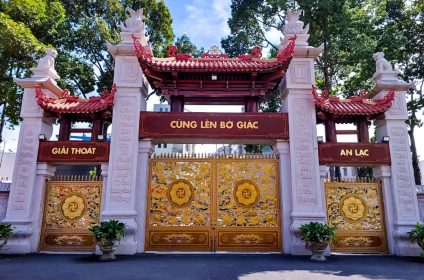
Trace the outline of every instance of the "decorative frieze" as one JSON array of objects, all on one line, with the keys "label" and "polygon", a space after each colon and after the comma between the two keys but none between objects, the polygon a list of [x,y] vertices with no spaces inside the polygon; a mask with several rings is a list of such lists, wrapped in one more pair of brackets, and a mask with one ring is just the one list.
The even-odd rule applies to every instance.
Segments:
[{"label": "decorative frieze", "polygon": [[9,213],[13,215],[23,215],[27,214],[26,211],[30,204],[31,197],[27,194],[32,192],[32,186],[30,182],[32,182],[35,175],[35,166],[37,155],[37,151],[38,145],[34,145],[34,143],[38,143],[38,134],[35,129],[36,124],[24,121],[21,126],[20,143],[15,162],[20,163],[15,165],[14,176],[14,182],[12,190],[12,201],[10,205],[11,208]]},{"label": "decorative frieze", "polygon": [[137,154],[138,124],[139,98],[136,96],[119,96],[116,100],[114,114],[114,127],[113,138],[115,142],[112,143],[113,153],[113,160],[111,164],[112,167],[110,195],[110,200],[113,205],[120,205],[129,204],[133,196],[133,190],[134,184],[133,180],[136,167],[134,162],[135,157],[133,156]]},{"label": "decorative frieze", "polygon": [[315,183],[316,174],[315,173],[313,144],[312,141],[314,138],[312,124],[313,123],[312,114],[308,113],[311,109],[306,105],[307,100],[303,98],[297,98],[292,100],[291,106],[295,109],[291,115],[291,145],[293,146],[294,156],[292,159],[294,162],[294,174],[296,197],[298,202],[308,202],[317,203],[317,195]]},{"label": "decorative frieze", "polygon": [[416,215],[414,200],[416,195],[414,191],[411,173],[410,154],[406,125],[401,127],[391,127],[389,131],[392,157],[392,169],[393,179],[396,196],[400,206],[399,211],[403,217],[412,217]]}]

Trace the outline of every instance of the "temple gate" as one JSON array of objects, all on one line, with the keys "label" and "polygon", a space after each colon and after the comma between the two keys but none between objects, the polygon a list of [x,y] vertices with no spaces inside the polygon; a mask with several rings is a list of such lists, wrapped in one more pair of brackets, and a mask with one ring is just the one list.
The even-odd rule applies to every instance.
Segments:
[{"label": "temple gate", "polygon": [[[15,166],[5,222],[15,225],[15,235],[6,248],[6,253],[29,253],[39,250],[92,250],[84,223],[88,218],[96,222],[100,208],[100,220],[118,219],[126,224],[126,232],[117,249],[117,254],[132,254],[153,250],[194,250],[217,251],[221,250],[278,251],[295,255],[310,254],[300,237],[299,226],[312,221],[339,225],[338,237],[341,246],[335,245],[334,250],[352,252],[387,252],[397,255],[419,255],[420,249],[408,241],[407,234],[419,220],[419,216],[405,121],[407,117],[405,93],[411,85],[397,79],[397,74],[381,53],[373,54],[376,61],[375,86],[371,92],[345,100],[327,95],[311,94],[311,88],[315,83],[315,60],[325,48],[308,46],[308,29],[300,19],[301,11],[287,11],[287,20],[276,58],[264,59],[260,47],[254,47],[250,53],[232,59],[215,47],[198,59],[182,53],[174,46],[169,47],[167,59],[154,57],[144,25],[142,11],[131,11],[131,17],[121,24],[121,43],[107,47],[115,62],[114,89],[97,98],[81,99],[58,87],[55,81],[59,78],[54,68],[55,50],[50,50],[39,62],[30,78],[14,80],[24,89],[21,114],[22,120]],[[206,143],[268,144],[274,148],[271,158],[251,158],[243,155],[223,159],[218,156],[151,158],[156,143]],[[375,182],[325,182],[328,166],[372,166]],[[96,172],[104,178],[102,188],[101,181],[62,182],[45,182],[57,173],[59,166],[96,165]],[[244,105],[244,111],[237,114],[221,113],[184,113],[184,105]],[[338,143],[335,122],[356,122],[358,143]],[[171,112],[147,112],[146,107],[149,85],[171,105]],[[267,113],[259,112],[259,104],[271,91],[280,89],[281,112]],[[326,142],[317,140],[317,123],[326,123]],[[370,119],[375,124],[377,143],[369,143],[368,127]],[[53,131],[52,123],[60,122],[59,141],[49,141]],[[89,133],[89,141],[73,141],[69,136],[73,133]],[[83,120],[91,122],[91,128],[77,129],[71,124]],[[107,141],[107,126],[113,122],[111,141]],[[89,196],[87,187],[93,190]]]},{"label": "temple gate", "polygon": [[272,156],[235,156],[222,155],[217,157],[160,157],[151,159],[148,198],[146,245],[146,250],[189,250],[222,251],[236,250],[265,251],[281,251],[281,225],[279,201],[278,170],[278,161]]},{"label": "temple gate", "polygon": [[[390,157],[389,144],[385,141],[370,143],[369,132],[369,122],[378,118],[391,107],[394,96],[394,91],[389,92],[383,99],[371,101],[367,92],[362,91],[359,96],[354,96],[347,99],[341,99],[337,97],[331,97],[326,90],[319,96],[314,87],[312,91],[315,102],[318,122],[324,124],[326,135],[326,141],[318,144],[320,163],[336,170],[342,166],[347,166],[351,168],[362,167],[371,170],[369,166],[384,165],[390,165]],[[370,173],[364,178],[343,178],[340,173],[334,172],[330,177],[324,179],[324,184],[326,199],[327,223],[336,227],[336,243],[332,244],[332,251],[359,253],[387,253],[387,245],[385,217],[383,201],[383,194],[380,180],[369,177]],[[348,135],[354,136],[358,142],[341,143],[337,141],[337,135]],[[354,124],[356,129],[347,130],[337,129],[336,124]]]}]

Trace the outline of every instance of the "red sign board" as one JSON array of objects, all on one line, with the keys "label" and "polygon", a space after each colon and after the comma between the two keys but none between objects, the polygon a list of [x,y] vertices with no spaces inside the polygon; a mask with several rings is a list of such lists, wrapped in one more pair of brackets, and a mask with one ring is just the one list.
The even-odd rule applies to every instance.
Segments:
[{"label": "red sign board", "polygon": [[341,164],[350,165],[369,164],[373,165],[380,164],[387,165],[391,163],[390,157],[389,144],[383,143],[321,143],[318,145],[319,155],[319,163],[322,165],[343,165]]},{"label": "red sign board", "polygon": [[177,139],[191,139],[195,138],[204,139],[245,139],[249,140],[262,139],[270,139],[274,140],[279,139],[288,139],[288,117],[287,113],[221,113],[159,112],[141,112],[140,131],[140,138]]},{"label": "red sign board", "polygon": [[72,141],[40,141],[39,145],[38,156],[38,162],[108,162],[109,157],[110,142],[94,142]]}]

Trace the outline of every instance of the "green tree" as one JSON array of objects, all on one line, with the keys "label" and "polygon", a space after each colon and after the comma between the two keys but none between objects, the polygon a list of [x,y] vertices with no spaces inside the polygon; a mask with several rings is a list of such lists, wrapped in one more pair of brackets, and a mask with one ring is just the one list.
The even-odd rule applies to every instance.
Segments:
[{"label": "green tree", "polygon": [[[287,8],[304,10],[302,20],[310,25],[310,32],[309,44],[315,46],[324,45],[323,54],[317,60],[318,72],[316,81],[319,87],[329,89],[333,92],[345,96],[349,96],[361,89],[370,89],[372,85],[370,78],[375,70],[375,64],[371,58],[373,53],[377,51],[384,51],[387,59],[395,64],[402,72],[402,78],[409,82],[415,82],[416,87],[409,91],[409,100],[408,104],[409,118],[408,122],[416,184],[420,183],[418,160],[414,136],[414,129],[423,125],[416,113],[423,108],[423,86],[424,59],[422,39],[424,35],[423,18],[423,1],[384,0],[380,1],[370,0],[306,0],[288,1],[266,0],[259,6],[256,1],[246,0],[233,0],[231,17],[228,22],[232,34],[221,41],[223,47],[230,55],[236,55],[247,52],[250,48],[257,44],[275,49],[277,46],[266,37],[267,32],[273,29],[284,30],[284,18]],[[275,107],[266,103],[262,107]]]},{"label": "green tree", "polygon": [[174,44],[178,49],[179,53],[185,54],[189,54],[194,57],[200,57],[200,56],[204,51],[203,47],[200,49],[197,48],[195,44],[191,42],[190,38],[185,34],[184,33],[181,37],[177,37],[177,38]]},{"label": "green tree", "polygon": [[152,44],[156,55],[166,53],[166,48],[173,40],[172,21],[169,11],[166,7],[163,0],[138,0],[122,1],[116,0],[94,1],[78,0],[74,1],[30,0],[0,1],[0,111],[0,135],[5,124],[16,125],[20,122],[19,115],[22,96],[22,92],[13,82],[13,77],[23,78],[29,75],[29,68],[35,66],[36,60],[42,56],[47,47],[57,48],[59,54],[56,60],[56,69],[61,78],[58,83],[61,87],[70,89],[72,93],[85,95],[97,89],[101,91],[104,87],[111,87],[113,79],[113,59],[107,51],[106,44],[107,40],[113,43],[119,42],[120,22],[127,18],[125,8],[130,7],[134,9],[144,8],[145,19]]},{"label": "green tree", "polygon": [[34,65],[34,59],[43,54],[48,45],[56,40],[58,36],[58,32],[64,19],[64,11],[61,5],[58,1],[18,0],[14,1],[2,1],[0,8],[0,104],[1,111],[0,120],[0,143],[2,140],[1,135],[6,121],[12,126],[19,123],[19,114],[22,97],[22,91],[13,83],[13,77],[23,78],[29,74],[28,69]]}]

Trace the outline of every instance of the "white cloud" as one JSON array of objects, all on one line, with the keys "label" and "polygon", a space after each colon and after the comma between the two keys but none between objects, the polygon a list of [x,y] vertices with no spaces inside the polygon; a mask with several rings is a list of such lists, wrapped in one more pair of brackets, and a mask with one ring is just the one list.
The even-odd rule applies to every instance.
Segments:
[{"label": "white cloud", "polygon": [[185,9],[188,15],[181,25],[178,36],[180,36],[185,33],[190,37],[191,41],[197,45],[198,48],[203,47],[207,50],[213,45],[220,45],[221,38],[230,34],[230,31],[227,22],[230,15],[230,10],[231,0],[214,0],[210,1],[198,0],[194,0],[189,4],[185,5]]}]

